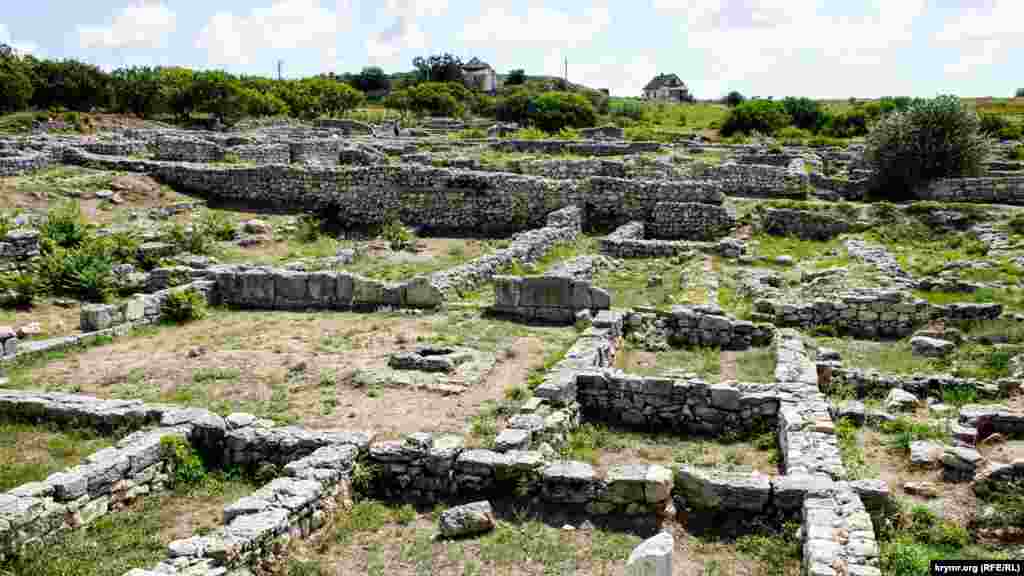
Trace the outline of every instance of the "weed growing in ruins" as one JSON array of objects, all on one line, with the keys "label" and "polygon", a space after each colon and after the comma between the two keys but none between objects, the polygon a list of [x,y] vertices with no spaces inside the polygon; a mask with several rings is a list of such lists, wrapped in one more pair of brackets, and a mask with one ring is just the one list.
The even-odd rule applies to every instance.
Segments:
[{"label": "weed growing in ruins", "polygon": [[16,307],[29,307],[34,303],[36,298],[43,290],[43,286],[38,276],[30,272],[14,272],[12,273],[0,274],[0,305]]},{"label": "weed growing in ruins", "polygon": [[390,248],[394,251],[404,250],[408,250],[414,247],[416,242],[415,236],[411,230],[407,227],[393,214],[389,214],[382,225],[380,235],[385,240],[389,243]]},{"label": "weed growing in ruins", "polygon": [[173,291],[168,294],[161,307],[161,316],[163,320],[170,323],[179,324],[205,318],[208,314],[208,305],[206,297],[200,292],[194,288],[190,288],[183,290]]},{"label": "weed growing in ruins", "polygon": [[357,461],[354,466],[350,476],[350,480],[353,491],[357,496],[368,494],[372,491],[374,485],[382,470],[377,466]]},{"label": "weed growing in ruins", "polygon": [[742,554],[760,561],[765,570],[761,572],[767,576],[783,576],[786,572],[786,565],[801,557],[801,543],[798,537],[799,526],[793,522],[787,522],[778,534],[768,535],[762,534],[746,535],[736,539],[736,550]]},{"label": "weed growing in ruins", "polygon": [[200,384],[222,380],[236,380],[240,375],[240,371],[235,368],[198,368],[193,374],[193,383]]},{"label": "weed growing in ruins", "polygon": [[975,403],[977,399],[977,389],[973,386],[964,385],[960,386],[952,386],[944,387],[942,391],[942,403],[954,406],[958,408],[964,405]]},{"label": "weed growing in ruins", "polygon": [[83,457],[96,450],[109,446],[112,442],[109,438],[98,436],[89,429],[70,430],[66,431],[33,425],[14,423],[0,423],[0,493],[30,482],[41,481],[53,473],[78,464]]},{"label": "weed growing in ruins", "polygon": [[334,542],[344,544],[350,542],[354,535],[364,532],[375,532],[394,520],[396,514],[395,510],[377,501],[368,500],[356,503],[348,513],[336,515],[332,532]]},{"label": "weed growing in ruins", "polygon": [[835,433],[838,443],[843,463],[846,467],[852,480],[872,477],[874,472],[865,460],[863,451],[859,439],[859,431],[853,421],[847,418],[842,418],[835,424]]},{"label": "weed growing in ruins", "polygon": [[880,567],[884,573],[896,576],[915,576],[928,573],[929,565],[932,560],[954,558],[967,560],[974,559],[1002,559],[1008,557],[1005,553],[973,544],[971,536],[966,527],[954,522],[942,520],[925,505],[916,505],[908,509],[904,508],[893,515],[888,526],[880,532]]},{"label": "weed growing in ruins", "polygon": [[161,437],[161,454],[169,469],[169,484],[176,489],[186,488],[203,482],[207,476],[206,469],[200,457],[184,437],[175,435]]},{"label": "weed growing in ruins", "polygon": [[902,416],[892,421],[883,423],[882,431],[890,436],[888,445],[893,449],[904,452],[909,452],[911,443],[920,440],[945,440],[949,435],[949,430],[943,425],[915,421],[905,416]]}]

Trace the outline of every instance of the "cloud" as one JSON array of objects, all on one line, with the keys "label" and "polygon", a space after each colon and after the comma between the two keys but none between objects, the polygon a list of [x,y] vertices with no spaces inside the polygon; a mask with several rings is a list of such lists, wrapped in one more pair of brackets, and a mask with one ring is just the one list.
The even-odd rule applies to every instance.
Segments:
[{"label": "cloud", "polygon": [[763,95],[801,94],[822,97],[871,96],[872,87],[881,84],[910,91],[909,80],[899,72],[897,52],[913,43],[913,24],[926,10],[926,0],[871,0],[856,14],[823,14],[817,0],[686,0],[680,3],[669,0],[656,0],[655,5],[664,15],[677,18],[689,48],[701,51],[704,68],[696,77],[704,79],[699,87],[693,87],[700,97],[715,97],[735,88]]},{"label": "cloud", "polygon": [[610,22],[610,15],[607,6],[601,5],[590,6],[585,13],[574,15],[550,8],[539,2],[527,2],[525,11],[513,9],[522,7],[521,3],[509,4],[499,3],[490,5],[476,18],[466,23],[462,37],[465,44],[492,46],[499,50],[518,47],[545,48],[574,48],[589,43],[594,36],[606,30]]},{"label": "cloud", "polygon": [[418,19],[444,16],[448,9],[447,0],[386,0],[378,10],[378,18],[386,20],[393,18],[393,22],[383,30],[371,35],[367,41],[367,53],[371,62],[377,65],[397,65],[397,59],[403,50],[423,50],[429,45],[429,35],[420,27]]},{"label": "cloud", "polygon": [[208,62],[213,66],[248,65],[259,59],[257,53],[262,50],[279,50],[310,49],[319,51],[321,58],[321,66],[334,70],[337,65],[337,35],[348,30],[350,24],[349,5],[348,1],[339,1],[333,11],[321,5],[320,0],[278,0],[269,6],[254,9],[246,16],[223,11],[214,14],[200,32],[195,43],[196,47],[206,51]]},{"label": "cloud", "polygon": [[642,87],[658,73],[657,65],[653,56],[635,55],[623,61],[613,55],[594,60],[582,62],[573,61],[579,54],[575,52],[571,54],[555,51],[545,56],[543,64],[544,75],[563,77],[564,56],[568,55],[568,81],[597,89],[607,88],[613,96],[635,96],[640,94]]},{"label": "cloud", "polygon": [[29,42],[15,42],[12,38],[9,30],[6,24],[0,23],[0,44],[5,44],[11,47],[19,54],[34,54],[39,55],[40,50],[37,44]]},{"label": "cloud", "polygon": [[978,67],[990,66],[1004,59],[1010,50],[1016,48],[1024,48],[1024,40],[1021,33],[1021,23],[1024,19],[1024,4],[1018,0],[989,0],[962,6],[961,13],[948,19],[941,30],[932,37],[936,45],[955,49],[960,55],[958,61],[945,63],[944,69],[947,74],[956,75],[969,75]]},{"label": "cloud", "polygon": [[127,6],[115,17],[109,27],[78,27],[79,45],[84,48],[164,48],[166,35],[176,31],[176,14],[159,0],[141,0]]}]

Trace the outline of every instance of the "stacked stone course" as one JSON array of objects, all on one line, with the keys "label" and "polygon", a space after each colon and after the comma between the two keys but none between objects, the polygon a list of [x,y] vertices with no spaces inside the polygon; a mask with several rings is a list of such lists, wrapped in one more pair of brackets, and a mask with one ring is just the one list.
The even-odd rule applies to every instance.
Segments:
[{"label": "stacked stone course", "polygon": [[26,266],[39,257],[39,232],[31,229],[16,229],[8,232],[4,237],[0,238],[0,271],[12,271]]}]

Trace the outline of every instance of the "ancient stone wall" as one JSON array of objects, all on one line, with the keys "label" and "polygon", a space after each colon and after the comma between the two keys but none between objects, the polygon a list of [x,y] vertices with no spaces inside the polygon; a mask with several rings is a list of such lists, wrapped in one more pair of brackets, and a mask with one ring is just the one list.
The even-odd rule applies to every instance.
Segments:
[{"label": "ancient stone wall", "polygon": [[802,239],[825,241],[849,231],[849,223],[828,213],[820,211],[776,208],[767,208],[761,220],[762,228],[769,234],[777,236],[795,236]]},{"label": "ancient stone wall", "polygon": [[147,142],[138,140],[118,139],[117,140],[101,141],[86,143],[83,147],[86,151],[96,154],[112,156],[128,156],[146,153],[148,150]]},{"label": "ancient stone wall", "polygon": [[565,406],[576,402],[577,378],[580,374],[612,366],[613,364],[618,341],[622,334],[624,318],[621,312],[605,310],[599,312],[593,320],[592,326],[583,332],[562,358],[546,373],[543,381],[534,391],[535,396],[546,400],[556,407]]},{"label": "ancient stone wall", "polygon": [[577,399],[581,408],[581,414],[588,420],[608,421],[648,430],[710,435],[734,434],[743,435],[757,430],[774,429],[779,405],[778,397],[772,384],[724,384],[710,385],[699,379],[680,380],[668,377],[645,377],[614,371],[584,373],[577,377]]},{"label": "ancient stone wall", "polygon": [[224,147],[216,143],[196,137],[187,138],[179,136],[160,136],[155,139],[155,152],[154,156],[157,160],[193,162],[203,163],[219,161],[223,161],[225,152]]},{"label": "ancient stone wall", "polygon": [[36,171],[43,169],[51,165],[54,161],[50,154],[43,152],[24,152],[19,154],[10,156],[0,156],[0,176],[14,176]]},{"label": "ancient stone wall", "polygon": [[29,264],[39,257],[39,232],[31,229],[16,229],[8,232],[0,241],[0,271],[13,271]]},{"label": "ancient stone wall", "polygon": [[645,334],[645,341],[656,340],[672,346],[695,346],[716,347],[728,350],[745,350],[753,346],[758,347],[770,344],[773,340],[774,330],[771,325],[759,324],[730,317],[714,306],[680,306],[673,306],[671,312],[646,311],[642,312],[631,312],[626,319],[626,335],[636,332]]},{"label": "ancient stone wall", "polygon": [[697,181],[638,181],[594,176],[585,180],[555,180],[504,173],[487,173],[408,165],[385,165],[353,168],[313,167],[304,168],[275,165],[249,167],[200,165],[139,160],[94,155],[71,149],[66,155],[68,162],[131,171],[146,172],[171,185],[211,199],[229,199],[293,211],[329,211],[344,224],[360,226],[382,221],[389,212],[397,215],[404,223],[442,231],[470,230],[475,233],[497,234],[539,226],[550,211],[574,204],[583,208],[587,221],[621,223],[636,219],[650,220],[658,203],[668,201],[721,204],[724,196],[713,183]]},{"label": "ancient stone wall", "polygon": [[346,145],[341,139],[313,139],[289,142],[290,163],[295,164],[330,167],[338,164],[341,149]]},{"label": "ancient stone wall", "polygon": [[864,289],[838,294],[831,300],[820,299],[803,304],[763,300],[755,301],[755,310],[771,318],[774,324],[781,326],[834,326],[838,332],[869,339],[906,337],[934,318],[944,318],[953,322],[996,319],[1002,314],[1002,304],[953,304],[945,306],[936,306],[903,292],[883,289]]},{"label": "ancient stone wall", "polygon": [[577,312],[583,310],[598,311],[610,308],[611,297],[607,291],[593,286],[587,280],[574,280],[566,277],[550,276],[532,277],[494,276],[495,304],[491,309],[492,313],[515,316],[527,321],[531,320],[560,323],[571,323],[575,320]]},{"label": "ancient stone wall", "polygon": [[735,211],[726,206],[686,202],[661,202],[655,205],[652,222],[649,227],[652,234],[660,239],[714,240],[726,235],[736,226]]},{"label": "ancient stone wall", "polygon": [[260,164],[288,164],[292,161],[290,145],[286,144],[261,144],[257,145],[241,145],[232,147],[227,150],[225,154],[234,154],[242,161]]},{"label": "ancient stone wall", "polygon": [[762,198],[802,198],[806,196],[809,186],[809,176],[801,170],[797,171],[773,166],[746,164],[740,164],[733,162],[727,162],[717,166],[707,166],[699,176],[719,183],[725,193],[731,196]]},{"label": "ancient stone wall", "polygon": [[644,152],[657,152],[662,148],[661,144],[654,142],[604,142],[582,141],[542,140],[505,140],[489,143],[492,149],[509,152],[559,154],[575,154],[591,156],[611,156],[633,154]]},{"label": "ancient stone wall", "polygon": [[1006,177],[956,178],[937,180],[918,193],[920,199],[937,201],[991,203],[1020,205],[1024,203],[1024,176]]},{"label": "ancient stone wall", "polygon": [[908,375],[886,374],[871,370],[827,366],[832,377],[826,393],[840,387],[847,386],[853,389],[858,397],[884,398],[894,387],[909,392],[922,399],[930,397],[942,398],[943,391],[952,389],[967,390],[975,390],[979,397],[995,398],[1006,395],[1009,390],[1016,387],[1016,381],[1006,380],[988,382],[967,378],[960,378],[945,374],[916,374]]}]

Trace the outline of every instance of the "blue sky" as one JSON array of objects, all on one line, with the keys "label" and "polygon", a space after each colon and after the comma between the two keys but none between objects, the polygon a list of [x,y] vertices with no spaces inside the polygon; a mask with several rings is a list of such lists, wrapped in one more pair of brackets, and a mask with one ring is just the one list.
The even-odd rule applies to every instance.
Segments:
[{"label": "blue sky", "polygon": [[277,59],[283,59],[285,76],[296,77],[327,71],[357,71],[367,65],[378,65],[390,72],[410,69],[413,57],[447,51],[465,58],[480,57],[501,73],[522,67],[530,74],[561,74],[563,58],[569,58],[569,80],[611,90],[614,95],[636,95],[655,73],[674,72],[687,82],[698,98],[714,98],[734,89],[748,95],[834,98],[951,93],[963,96],[1009,96],[1024,83],[1024,0],[650,0],[575,2],[560,0],[96,0],[74,2],[5,0],[0,20],[0,41],[43,57],[80,59],[108,69],[124,65],[182,65],[198,68],[223,68],[236,73],[273,74]]}]

